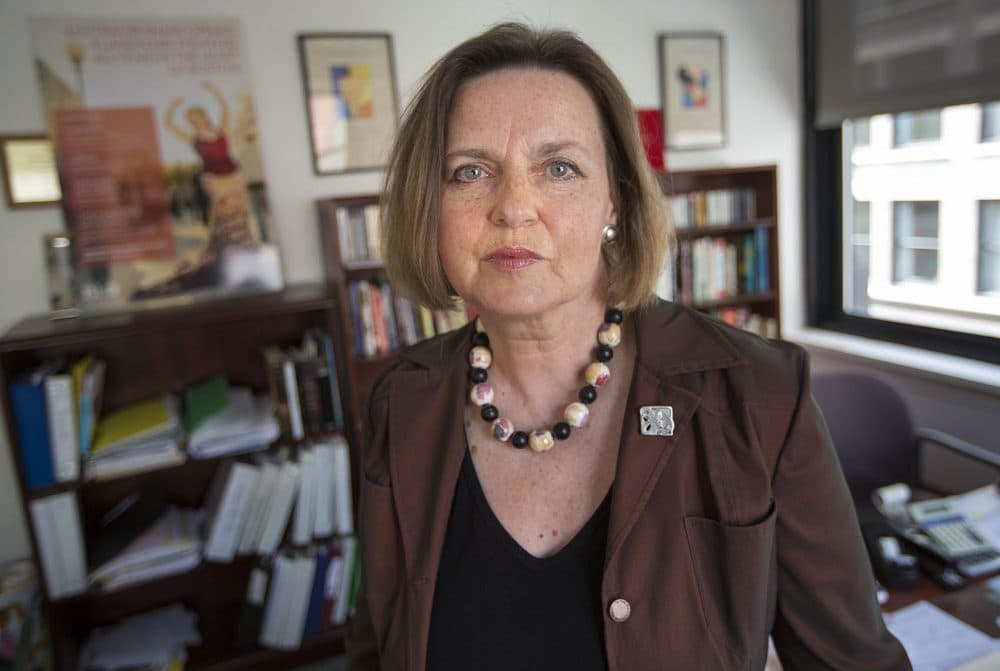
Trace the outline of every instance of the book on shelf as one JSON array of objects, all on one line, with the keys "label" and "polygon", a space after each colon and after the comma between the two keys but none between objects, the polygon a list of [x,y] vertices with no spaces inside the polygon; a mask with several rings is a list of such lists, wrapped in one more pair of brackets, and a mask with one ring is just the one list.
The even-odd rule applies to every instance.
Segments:
[{"label": "book on shelf", "polygon": [[46,413],[51,448],[53,455],[53,463],[54,475],[57,482],[73,481],[79,478],[80,466],[79,436],[73,378],[70,367],[60,364],[47,374],[44,381]]},{"label": "book on shelf", "polygon": [[709,311],[710,315],[728,324],[767,338],[777,338],[777,322],[775,318],[758,314],[743,306],[732,306]]},{"label": "book on shelf", "polygon": [[753,221],[756,217],[756,192],[750,188],[732,188],[685,192],[668,196],[669,207],[673,224],[677,229],[700,228],[735,225]]},{"label": "book on shelf", "polygon": [[80,358],[73,366],[71,371],[77,408],[78,430],[78,443],[81,454],[85,455],[89,453],[92,445],[100,413],[106,364],[103,360],[95,358],[91,353]]},{"label": "book on shelf", "polygon": [[172,505],[167,507],[152,525],[137,535],[119,552],[109,559],[95,566],[88,576],[89,584],[102,591],[109,592],[167,576],[185,573],[200,565],[203,555],[203,543],[201,537],[204,515],[201,510],[182,508]]},{"label": "book on shelf", "polygon": [[737,236],[706,236],[691,240],[682,240],[679,245],[678,266],[680,281],[680,300],[686,303],[700,303],[740,296],[751,296],[767,292],[770,286],[769,277],[770,268],[767,248],[769,236],[767,228],[759,227],[755,231]]},{"label": "book on shelf", "polygon": [[79,657],[79,669],[183,669],[183,660],[187,660],[187,647],[200,645],[202,641],[197,625],[197,614],[179,603],[129,617],[116,624],[91,631],[81,649]]},{"label": "book on shelf", "polygon": [[10,400],[16,432],[16,442],[20,453],[25,483],[30,490],[51,485],[56,481],[54,459],[48,424],[44,383],[46,377],[53,368],[52,362],[41,365],[14,378],[9,387]]},{"label": "book on shelf", "polygon": [[470,319],[466,308],[461,305],[452,310],[431,310],[414,304],[404,297],[393,292],[388,282],[381,280],[357,280],[348,283],[348,294],[350,298],[354,348],[358,355],[364,358],[383,356],[423,339],[461,327]]},{"label": "book on shelf", "polygon": [[349,264],[368,261],[377,261],[381,259],[379,222],[380,218],[380,208],[376,203],[352,206],[343,205],[336,208],[337,232],[342,262]]},{"label": "book on shelf", "polygon": [[239,648],[248,649],[254,641],[265,647],[288,650],[299,648],[304,641],[344,624],[353,610],[356,595],[354,579],[357,562],[357,545],[353,536],[343,536],[324,543],[296,550],[285,548],[275,556],[273,562],[262,562],[254,570],[240,616],[237,638]]},{"label": "book on shelf", "polygon": [[145,532],[157,522],[168,508],[165,487],[161,482],[144,487],[139,491],[128,494],[115,504],[96,524],[89,532],[86,539],[87,562],[91,569],[102,566],[116,557],[136,538]]},{"label": "book on shelf", "polygon": [[274,414],[279,423],[281,435],[287,440],[298,441],[309,435],[340,430],[343,428],[344,416],[332,338],[320,329],[310,329],[304,334],[301,346],[284,350],[275,346],[264,349],[271,399],[275,409]]},{"label": "book on shelf", "polygon": [[203,418],[187,439],[187,450],[190,457],[199,459],[241,454],[265,449],[280,436],[280,427],[269,396],[255,396],[249,388],[234,387],[227,390],[225,405],[220,410]]},{"label": "book on shelf", "polygon": [[31,520],[35,534],[46,587],[50,600],[74,595],[83,592],[87,586],[87,577],[83,536],[79,511],[75,492],[65,492],[32,500],[29,505]]},{"label": "book on shelf", "polygon": [[88,479],[97,480],[114,478],[185,463],[186,455],[182,447],[184,435],[182,422],[176,398],[169,394],[134,403],[105,414],[99,421],[93,445],[85,460],[85,474]]},{"label": "book on shelf", "polygon": [[206,498],[205,510],[206,524],[204,555],[207,560],[222,562],[231,562],[236,554],[240,538],[240,534],[250,507],[249,503],[259,479],[259,469],[254,465],[231,460],[224,461],[217,469]]}]

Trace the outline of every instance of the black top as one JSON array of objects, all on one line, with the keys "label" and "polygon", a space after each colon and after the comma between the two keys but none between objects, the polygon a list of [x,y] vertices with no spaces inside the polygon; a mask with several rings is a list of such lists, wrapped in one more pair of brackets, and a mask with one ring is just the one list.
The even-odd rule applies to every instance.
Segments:
[{"label": "black top", "polygon": [[438,573],[429,633],[427,671],[488,671],[573,669],[577,671],[607,671],[602,623],[601,587],[611,497],[610,492],[580,532],[556,554],[546,558],[535,558],[513,539],[496,517],[486,500],[468,450],[460,470]]}]

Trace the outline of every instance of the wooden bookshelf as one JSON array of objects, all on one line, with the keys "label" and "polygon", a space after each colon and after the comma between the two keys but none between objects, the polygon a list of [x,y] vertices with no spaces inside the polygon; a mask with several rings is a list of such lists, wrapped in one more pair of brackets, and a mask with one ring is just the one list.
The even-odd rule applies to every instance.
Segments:
[{"label": "wooden bookshelf", "polygon": [[[778,233],[777,170],[775,165],[667,172],[658,175],[661,188],[668,198],[680,199],[680,203],[671,202],[679,249],[676,266],[675,300],[728,320],[747,315],[758,324],[771,324],[773,334],[780,338],[780,291]],[[708,260],[706,255],[693,252],[702,242],[700,251],[705,251],[704,241],[711,242],[723,256],[722,249],[732,247],[736,270],[728,269],[728,281],[720,282],[727,270],[706,266],[718,264],[719,258]],[[684,199],[690,199],[686,216],[678,217],[672,207],[679,205],[684,208]],[[743,254],[748,237],[758,236],[751,252]],[[753,278],[749,277],[748,265],[757,268]],[[693,286],[699,276],[703,282],[697,288]],[[705,273],[714,276],[705,281]]]},{"label": "wooden bookshelf", "polygon": [[[13,377],[43,362],[64,357],[70,360],[90,352],[107,362],[103,412],[143,399],[167,393],[176,394],[215,375],[224,374],[232,385],[248,386],[260,394],[268,390],[267,368],[262,353],[266,346],[292,347],[299,344],[306,329],[318,327],[332,336],[344,411],[351,403],[350,385],[339,363],[345,359],[341,338],[340,305],[323,284],[291,286],[280,292],[240,297],[160,310],[123,313],[54,321],[43,315],[22,320],[0,339],[0,388],[9,449],[18,474],[21,504],[28,526],[37,569],[45,596],[42,609],[53,643],[57,669],[75,669],[80,647],[92,628],[110,624],[125,617],[178,602],[197,613],[202,644],[191,650],[186,668],[216,671],[289,668],[343,652],[343,627],[307,640],[295,652],[259,649],[244,653],[235,648],[237,625],[254,559],[237,557],[232,563],[203,562],[192,570],[111,592],[89,591],[69,598],[47,599],[38,542],[28,509],[31,501],[56,492],[73,492],[78,504],[84,536],[108,510],[127,494],[162,485],[169,503],[186,507],[202,507],[209,484],[223,459],[189,459],[183,464],[103,481],[78,480],[32,490],[27,489],[8,390]],[[357,463],[357,435],[351,422],[345,422],[345,434],[353,463]],[[354,499],[358,490],[356,469],[352,469]]]},{"label": "wooden bookshelf", "polygon": [[[316,203],[325,273],[330,293],[337,296],[340,307],[340,316],[344,329],[343,337],[347,370],[346,376],[351,386],[353,403],[351,410],[356,432],[361,433],[362,416],[371,388],[381,374],[397,362],[396,352],[405,345],[401,324],[400,312],[392,300],[381,303],[384,309],[392,312],[397,343],[394,347],[380,348],[378,352],[365,351],[357,344],[358,326],[363,320],[359,312],[363,309],[351,295],[351,284],[361,282],[388,284],[383,264],[373,246],[378,242],[370,239],[369,244],[346,250],[342,237],[351,237],[344,231],[342,218],[354,216],[356,223],[359,210],[378,207],[378,197],[373,194],[319,199]],[[359,236],[356,229],[351,242],[357,243]],[[418,339],[434,333],[416,333]],[[435,333],[446,329],[435,327]],[[392,325],[387,323],[386,328],[392,331]]]}]

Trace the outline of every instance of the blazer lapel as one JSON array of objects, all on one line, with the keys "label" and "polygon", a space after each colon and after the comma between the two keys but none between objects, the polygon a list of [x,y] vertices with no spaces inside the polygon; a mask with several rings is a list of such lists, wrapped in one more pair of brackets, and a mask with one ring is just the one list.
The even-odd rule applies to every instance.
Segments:
[{"label": "blazer lapel", "polygon": [[[647,501],[675,450],[681,444],[690,444],[691,420],[701,400],[699,389],[691,388],[682,374],[741,365],[745,362],[736,350],[714,329],[707,326],[704,318],[672,303],[658,302],[636,317],[637,358],[624,417],[610,516],[606,564],[611,561],[644,510]],[[675,428],[671,436],[645,436],[640,431],[640,409],[645,406],[671,406]]]},{"label": "blazer lapel", "polygon": [[409,594],[409,668],[423,670],[437,573],[456,482],[465,450],[465,435],[462,423],[465,392],[464,361],[468,329],[462,329],[435,344],[440,346],[430,351],[418,348],[405,356],[426,367],[397,372],[391,379],[389,393],[389,448],[390,470],[406,569],[406,583]]}]

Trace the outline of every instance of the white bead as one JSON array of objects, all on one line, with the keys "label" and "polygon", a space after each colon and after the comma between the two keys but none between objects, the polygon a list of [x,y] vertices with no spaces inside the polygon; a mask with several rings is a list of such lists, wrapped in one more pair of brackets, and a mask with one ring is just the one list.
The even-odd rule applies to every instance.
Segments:
[{"label": "white bead", "polygon": [[555,441],[550,431],[544,430],[537,430],[532,432],[529,438],[529,445],[533,451],[537,453],[544,452],[552,449]]},{"label": "white bead", "polygon": [[610,369],[603,362],[594,362],[587,367],[584,374],[585,380],[591,385],[598,387],[603,386],[608,380],[610,376]]},{"label": "white bead", "polygon": [[469,363],[472,367],[485,369],[489,368],[492,362],[492,354],[489,348],[481,346],[474,346],[469,353]]},{"label": "white bead", "polygon": [[599,328],[597,338],[599,342],[612,348],[617,346],[621,341],[621,329],[619,325],[614,323],[603,323]]},{"label": "white bead", "polygon": [[506,442],[514,432],[514,425],[507,419],[499,416],[492,424],[492,436],[498,440]]},{"label": "white bead", "polygon": [[567,406],[564,412],[564,419],[573,427],[584,427],[589,421],[589,417],[590,413],[588,407],[584,404],[580,402],[573,402]]},{"label": "white bead", "polygon": [[489,383],[480,383],[473,386],[470,393],[470,399],[478,406],[482,406],[493,402],[494,395],[494,391],[492,387]]}]

